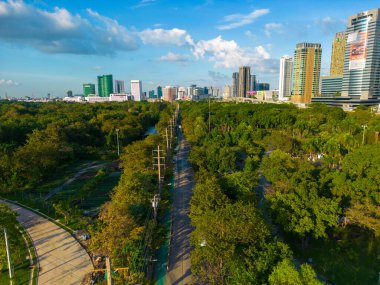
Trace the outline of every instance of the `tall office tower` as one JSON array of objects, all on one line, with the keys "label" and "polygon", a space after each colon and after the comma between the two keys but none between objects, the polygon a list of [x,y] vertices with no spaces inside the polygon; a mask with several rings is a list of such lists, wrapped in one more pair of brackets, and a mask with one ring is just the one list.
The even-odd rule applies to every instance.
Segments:
[{"label": "tall office tower", "polygon": [[330,72],[330,76],[343,76],[344,70],[344,61],[346,45],[346,33],[344,32],[337,32],[333,40],[332,48],[331,63]]},{"label": "tall office tower", "polygon": [[257,91],[269,91],[270,89],[270,84],[268,83],[257,83]]},{"label": "tall office tower", "polygon": [[160,98],[163,96],[162,89],[162,87],[161,86],[157,86],[157,97]]},{"label": "tall office tower", "polygon": [[181,100],[185,100],[187,97],[187,88],[185,87],[179,87],[178,90],[178,99]]},{"label": "tall office tower", "polygon": [[226,99],[231,98],[232,94],[232,86],[228,85],[225,85],[223,91],[223,99]]},{"label": "tall office tower", "polygon": [[280,58],[280,66],[279,87],[279,100],[284,100],[285,97],[289,97],[291,94],[292,74],[293,63],[292,58],[286,55]]},{"label": "tall office tower", "polygon": [[257,84],[256,75],[251,75],[251,78],[250,91],[256,91],[257,89]]},{"label": "tall office tower", "polygon": [[247,91],[251,90],[250,89],[250,82],[251,78],[250,73],[250,67],[248,66],[244,66],[239,68],[239,80],[238,97],[246,97],[247,95]]},{"label": "tall office tower", "polygon": [[169,102],[173,102],[177,97],[177,88],[175,87],[169,86],[165,86],[163,89],[163,95],[162,99],[165,101]]},{"label": "tall office tower", "polygon": [[109,97],[112,92],[113,94],[113,79],[112,75],[104,75],[102,76],[98,76],[98,95],[101,97]]},{"label": "tall office tower", "polygon": [[380,13],[380,9],[374,9],[356,14],[348,18],[347,36],[347,40],[342,88],[342,97],[349,97],[353,99],[359,100],[380,99]]},{"label": "tall office tower", "polygon": [[67,94],[67,97],[73,97],[73,93],[72,90],[68,90],[66,94]]},{"label": "tall office tower", "polygon": [[143,99],[142,86],[142,82],[139,80],[132,80],[130,81],[131,87],[131,94],[133,97],[135,102],[136,101],[142,101]]},{"label": "tall office tower", "polygon": [[232,75],[232,97],[237,97],[238,95],[239,78],[239,74],[238,72],[234,72]]},{"label": "tall office tower", "polygon": [[299,43],[296,47],[294,56],[293,71],[293,95],[291,98],[292,101],[296,103],[310,103],[312,97],[319,95],[320,72],[321,68],[321,61],[322,51],[321,44],[317,43]]},{"label": "tall office tower", "polygon": [[85,97],[86,95],[86,97],[90,95],[90,94],[93,95],[96,93],[95,90],[95,84],[87,83],[88,84],[83,84],[83,93]]},{"label": "tall office tower", "polygon": [[115,88],[114,92],[117,94],[120,94],[125,93],[124,82],[123,80],[115,80]]}]

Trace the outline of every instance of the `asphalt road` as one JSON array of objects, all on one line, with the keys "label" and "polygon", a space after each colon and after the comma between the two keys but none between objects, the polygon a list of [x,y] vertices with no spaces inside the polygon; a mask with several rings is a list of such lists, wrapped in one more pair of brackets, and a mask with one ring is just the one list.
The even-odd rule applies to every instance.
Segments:
[{"label": "asphalt road", "polygon": [[177,156],[177,168],[175,176],[175,185],[173,197],[172,222],[171,248],[169,250],[169,260],[168,269],[165,280],[166,285],[192,284],[191,266],[190,257],[190,237],[192,229],[189,216],[190,208],[190,202],[192,195],[192,191],[194,184],[194,173],[187,159],[190,151],[190,146],[186,141],[181,132],[179,135],[179,150]]},{"label": "asphalt road", "polygon": [[87,253],[81,246],[69,233],[50,221],[32,212],[17,205],[7,203],[0,200],[0,202],[8,205],[19,214],[18,220],[29,234],[32,240],[37,252],[40,268],[38,276],[38,285],[80,285],[86,274],[90,273],[93,267],[90,257]]}]

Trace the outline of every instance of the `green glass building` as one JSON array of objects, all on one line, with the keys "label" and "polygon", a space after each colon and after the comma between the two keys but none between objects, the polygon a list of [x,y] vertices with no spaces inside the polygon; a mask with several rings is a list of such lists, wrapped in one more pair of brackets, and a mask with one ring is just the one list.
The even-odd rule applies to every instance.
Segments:
[{"label": "green glass building", "polygon": [[94,94],[96,93],[95,90],[95,84],[87,83],[88,84],[83,84],[83,93],[85,97],[86,95],[86,97],[90,95],[90,94]]},{"label": "green glass building", "polygon": [[98,95],[101,97],[109,97],[112,92],[113,94],[113,76],[111,75],[101,75],[103,76],[98,76]]}]

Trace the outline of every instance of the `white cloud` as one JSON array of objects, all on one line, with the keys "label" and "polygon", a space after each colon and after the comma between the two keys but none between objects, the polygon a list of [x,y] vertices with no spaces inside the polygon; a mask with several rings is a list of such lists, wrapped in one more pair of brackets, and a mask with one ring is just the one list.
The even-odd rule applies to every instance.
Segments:
[{"label": "white cloud", "polygon": [[187,45],[185,44],[193,45],[193,41],[190,35],[184,30],[175,28],[170,30],[160,29],[147,29],[140,32],[139,31],[139,35],[143,43],[146,44],[160,45],[165,44],[181,46]]},{"label": "white cloud", "polygon": [[283,24],[279,23],[268,23],[264,25],[265,30],[264,30],[267,37],[269,37],[273,34],[271,33],[283,34],[284,32],[284,28]]},{"label": "white cloud", "polygon": [[151,5],[155,2],[157,1],[155,0],[140,0],[137,4],[131,7],[132,8],[139,8]]},{"label": "white cloud", "polygon": [[0,85],[14,86],[18,86],[20,85],[19,83],[12,80],[0,79]]},{"label": "white cloud", "polygon": [[0,16],[0,27],[13,27],[8,29],[0,29],[0,40],[13,43],[30,45],[43,52],[50,53],[96,54],[112,54],[118,51],[134,50],[138,47],[132,33],[122,26],[116,21],[100,15],[92,10],[87,10],[89,17],[85,19],[79,15],[71,14],[67,9],[55,7],[53,11],[42,10],[26,3],[20,0],[10,0],[6,2],[1,1]]},{"label": "white cloud", "polygon": [[224,19],[225,24],[218,26],[217,28],[221,30],[228,30],[243,26],[250,24],[255,20],[260,17],[269,13],[271,11],[268,9],[258,9],[260,10],[255,10],[250,13],[245,15],[243,14],[234,14],[225,16]]},{"label": "white cloud", "polygon": [[185,62],[189,60],[189,57],[186,55],[177,54],[170,52],[166,55],[161,56],[159,60],[161,61],[176,62]]},{"label": "white cloud", "polygon": [[254,65],[255,70],[265,72],[272,72],[277,69],[277,61],[270,60],[270,55],[263,46],[259,46],[253,49],[241,48],[234,40],[230,41],[224,40],[220,35],[219,37],[209,40],[202,40],[196,43],[193,50],[194,56],[198,59],[208,56],[209,61],[215,62],[215,67],[228,68],[236,68],[245,65]]}]

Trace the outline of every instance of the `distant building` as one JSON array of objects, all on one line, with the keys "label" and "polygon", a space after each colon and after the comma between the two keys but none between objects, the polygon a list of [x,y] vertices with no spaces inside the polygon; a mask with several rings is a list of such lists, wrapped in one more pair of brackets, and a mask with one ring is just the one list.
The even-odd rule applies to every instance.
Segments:
[{"label": "distant building", "polygon": [[321,95],[322,97],[326,97],[341,96],[342,84],[343,77],[341,76],[323,76],[321,80]]},{"label": "distant building", "polygon": [[291,98],[292,102],[297,103],[310,103],[312,97],[319,95],[320,76],[322,51],[321,44],[317,43],[299,43],[296,47],[294,56],[293,69],[293,95]]},{"label": "distant building", "polygon": [[228,85],[226,85],[225,87],[224,85],[223,94],[223,99],[228,99],[232,97],[232,86]]},{"label": "distant building", "polygon": [[163,95],[162,99],[165,101],[170,102],[172,102],[177,99],[177,88],[175,87],[169,86],[165,86],[162,91],[163,91]]},{"label": "distant building", "polygon": [[246,97],[247,95],[247,91],[249,91],[250,87],[250,82],[251,78],[250,71],[250,67],[248,66],[244,66],[239,68],[239,80],[238,97]]},{"label": "distant building", "polygon": [[120,93],[116,94],[110,94],[109,101],[116,102],[122,102],[127,101],[132,99],[131,96],[131,95],[123,93]]},{"label": "distant building", "polygon": [[155,98],[156,98],[154,90],[152,90],[148,92],[148,98],[152,99]]},{"label": "distant building", "polygon": [[270,90],[270,84],[268,83],[258,83],[256,84],[257,88],[257,91],[266,91]]},{"label": "distant building", "polygon": [[283,56],[280,60],[280,65],[279,86],[279,100],[284,100],[285,97],[290,97],[291,93],[292,83],[292,77],[293,61],[291,57],[287,56]]},{"label": "distant building", "polygon": [[73,97],[73,94],[72,90],[68,90],[67,93],[67,97]]},{"label": "distant building", "polygon": [[346,45],[346,41],[347,37],[345,32],[340,32],[335,34],[335,36],[333,40],[332,47],[331,63],[330,72],[330,76],[336,77],[337,76],[343,76],[344,70],[344,62]]},{"label": "distant building", "polygon": [[101,75],[103,76],[98,76],[98,95],[101,97],[109,97],[112,92],[113,94],[113,79],[112,75]]},{"label": "distant building", "polygon": [[257,84],[256,75],[251,75],[250,86],[250,91],[257,91]]},{"label": "distant building", "polygon": [[161,98],[163,95],[162,91],[162,87],[161,86],[157,86],[157,94],[158,98]]},{"label": "distant building", "polygon": [[86,84],[83,84],[83,92],[84,96],[94,95],[96,93],[95,88],[95,84],[88,83],[84,83]]},{"label": "distant building", "polygon": [[132,80],[130,81],[131,87],[131,94],[133,98],[134,101],[141,101],[145,98],[143,98],[142,86],[142,82],[139,80]]},{"label": "distant building", "polygon": [[114,92],[117,94],[121,94],[125,93],[125,88],[124,81],[122,80],[115,80],[115,88]]},{"label": "distant building", "polygon": [[178,90],[178,99],[181,100],[187,100],[187,88],[185,87],[179,87]]},{"label": "distant building", "polygon": [[232,75],[232,97],[236,97],[238,96],[239,80],[239,74],[238,72],[234,72]]},{"label": "distant building", "polygon": [[257,91],[255,97],[260,101],[273,101],[278,98],[279,94],[278,90],[260,90],[262,91]]}]

